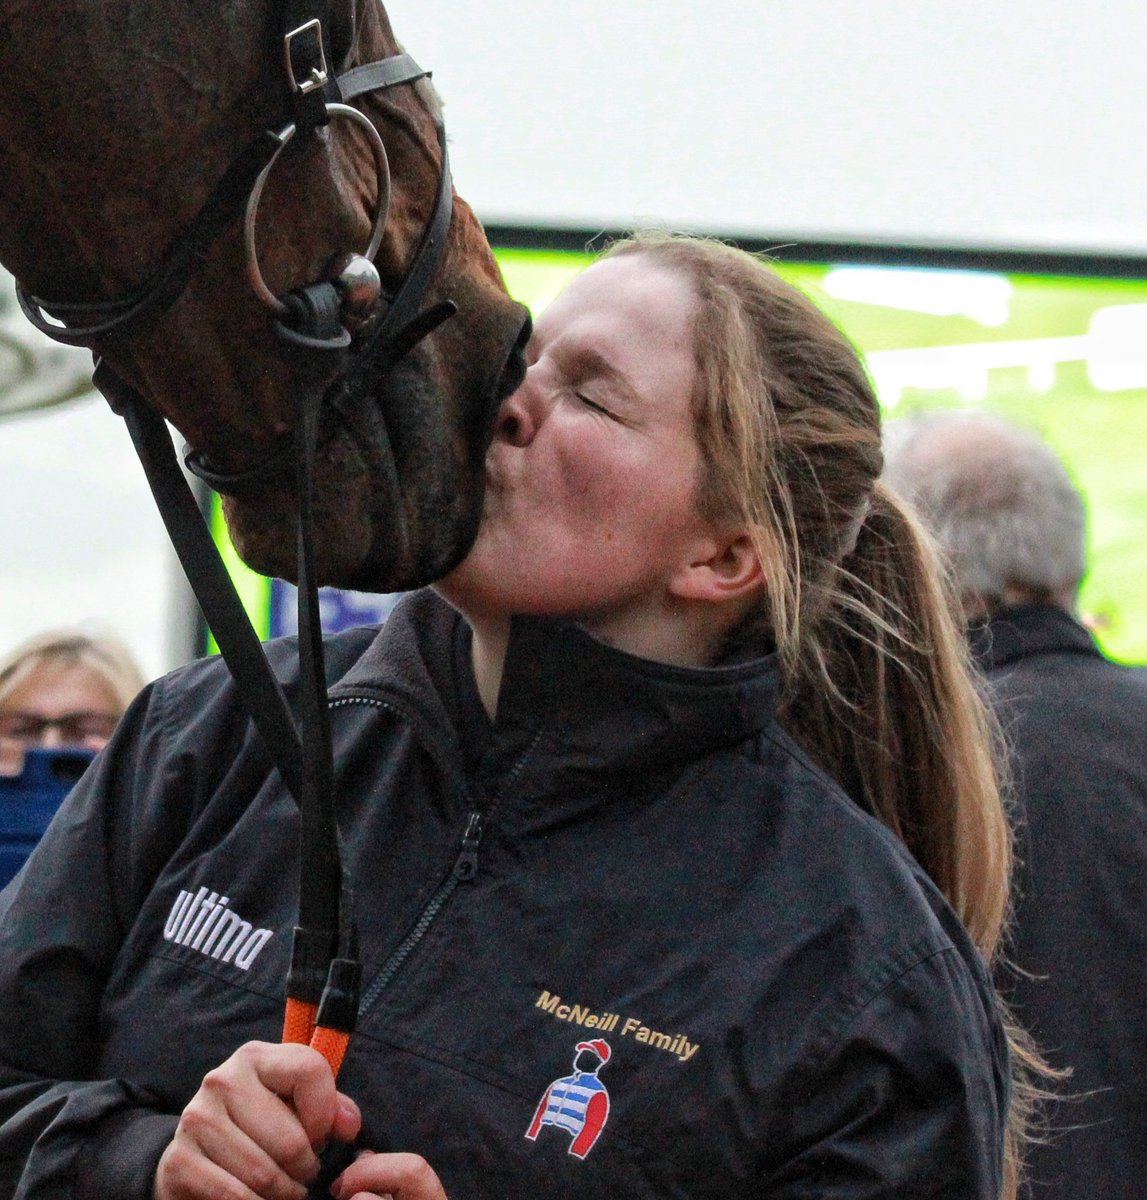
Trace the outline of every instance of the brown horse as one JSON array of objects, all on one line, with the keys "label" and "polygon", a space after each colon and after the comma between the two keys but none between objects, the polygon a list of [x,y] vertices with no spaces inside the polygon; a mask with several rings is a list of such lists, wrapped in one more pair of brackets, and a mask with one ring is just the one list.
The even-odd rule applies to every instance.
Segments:
[{"label": "brown horse", "polygon": [[[0,261],[52,312],[52,300],[96,303],[140,285],[252,137],[284,123],[283,50],[267,0],[220,0],[204,7],[177,0],[0,0]],[[465,554],[481,513],[484,451],[497,402],[520,381],[526,311],[508,298],[480,225],[467,206],[456,197],[444,254],[425,299],[430,305],[449,299],[459,310],[392,367],[363,362],[337,403],[324,409],[315,477],[318,575],[322,583],[395,591],[438,577]],[[294,424],[289,373],[271,330],[273,315],[247,282],[243,221],[237,218],[210,243],[175,303],[139,326],[98,340],[103,359],[222,473],[243,473],[270,458]],[[257,263],[274,296],[330,275],[334,258],[368,244],[382,188],[371,138],[356,120],[336,120],[282,154],[268,174],[257,211]],[[366,94],[353,101],[380,133],[393,178],[388,216],[375,259],[385,294],[398,288],[432,214],[441,171],[435,93],[423,79]],[[285,469],[236,487],[223,503],[240,555],[259,571],[294,578],[296,484]],[[328,39],[333,51],[332,73],[393,55],[400,49],[377,0],[330,0]],[[358,327],[350,356],[363,353],[385,304]]]}]

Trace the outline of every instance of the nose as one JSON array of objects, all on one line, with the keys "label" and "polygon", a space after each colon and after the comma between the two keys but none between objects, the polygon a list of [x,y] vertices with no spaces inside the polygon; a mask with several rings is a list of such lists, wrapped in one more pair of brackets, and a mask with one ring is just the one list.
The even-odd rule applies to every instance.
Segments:
[{"label": "nose", "polygon": [[40,747],[48,749],[57,749],[64,745],[63,735],[58,725],[53,722],[45,725],[37,743]]}]

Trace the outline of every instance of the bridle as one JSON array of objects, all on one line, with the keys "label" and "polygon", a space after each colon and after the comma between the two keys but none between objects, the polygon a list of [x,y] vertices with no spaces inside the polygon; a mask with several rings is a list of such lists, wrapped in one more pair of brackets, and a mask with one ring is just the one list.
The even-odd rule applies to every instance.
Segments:
[{"label": "bridle", "polygon": [[[203,206],[174,239],[156,270],[137,287],[104,301],[44,300],[16,284],[22,310],[35,327],[57,341],[93,348],[95,385],[126,422],[165,525],[247,711],[301,813],[300,902],[287,987],[283,1041],[309,1043],[325,1055],[336,1075],[357,1017],[359,977],[355,928],[335,817],[334,772],[314,559],[313,480],[321,408],[334,383],[346,378],[351,331],[381,300],[389,306],[355,351],[358,361],[394,363],[458,309],[449,299],[424,309],[425,296],[442,259],[452,216],[452,188],[443,123],[436,121],[441,167],[434,207],[412,261],[395,294],[385,297],[372,260],[381,242],[389,201],[389,170],[383,141],[369,118],[348,103],[359,96],[429,76],[408,55],[398,54],[332,75],[327,0],[281,0],[279,26],[291,120],[250,140],[224,173]],[[188,453],[187,467],[220,491],[235,490],[283,467],[293,453],[299,509],[298,584],[301,699],[297,726],[176,458],[164,419],[98,354],[106,339],[122,337],[175,304],[214,240],[243,216],[247,279],[273,315],[273,327],[291,369],[296,420],[289,442],[248,472],[224,472],[199,453]],[[277,297],[265,284],[258,262],[255,227],[263,185],[287,144],[313,135],[333,119],[355,122],[368,134],[378,176],[378,199],[366,251],[343,256],[333,279],[324,279]]]},{"label": "bridle", "polygon": [[[357,268],[373,259],[381,240],[389,202],[389,173],[385,148],[372,122],[348,102],[365,94],[430,77],[408,54],[397,54],[334,76],[327,70],[326,0],[281,0],[285,75],[294,117],[276,130],[263,130],[248,143],[230,165],[200,209],[173,240],[160,263],[141,284],[112,299],[100,301],[42,300],[18,285],[16,290],[26,317],[42,332],[64,344],[94,346],[103,338],[124,335],[176,302],[214,240],[243,216],[247,275],[257,296],[282,320],[293,315],[289,298],[275,296],[266,285],[258,265],[254,234],[258,203],[271,168],[291,140],[312,134],[335,118],[353,120],[369,137],[379,177],[379,197],[368,245],[362,255],[351,255]],[[402,344],[418,331],[416,323],[428,319],[417,311],[441,260],[452,215],[452,190],[444,127],[440,120],[435,122],[441,158],[440,182],[432,215],[398,293],[388,299],[390,309],[371,342]],[[347,278],[332,282],[345,293],[356,284]]]}]

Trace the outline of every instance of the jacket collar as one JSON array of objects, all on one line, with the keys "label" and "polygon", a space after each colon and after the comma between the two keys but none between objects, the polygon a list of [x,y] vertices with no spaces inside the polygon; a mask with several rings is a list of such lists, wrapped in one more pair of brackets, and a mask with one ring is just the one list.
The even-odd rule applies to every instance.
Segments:
[{"label": "jacket collar", "polygon": [[[634,657],[599,642],[575,624],[546,618],[522,617],[513,621],[495,728],[495,755],[517,758],[525,748],[544,742],[552,765],[556,756],[565,770],[580,774],[668,769],[754,735],[772,720],[779,686],[774,653],[708,669],[681,668]],[[459,735],[459,704],[451,654],[462,617],[429,589],[404,598],[363,657],[332,691],[332,697],[368,693],[417,715],[455,745]]]},{"label": "jacket collar", "polygon": [[1074,653],[1103,657],[1089,632],[1065,610],[1053,605],[1028,604],[1001,609],[987,621],[970,625],[968,632],[973,657],[982,670],[991,671],[1023,658],[1044,654]]}]

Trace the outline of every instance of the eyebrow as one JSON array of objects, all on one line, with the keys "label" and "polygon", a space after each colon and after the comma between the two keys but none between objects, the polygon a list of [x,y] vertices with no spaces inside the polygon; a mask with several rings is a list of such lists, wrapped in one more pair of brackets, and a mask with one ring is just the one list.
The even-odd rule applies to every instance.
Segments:
[{"label": "eyebrow", "polygon": [[627,374],[593,347],[581,345],[572,352],[572,359],[579,369],[585,370],[603,377],[616,385],[626,394],[626,398],[636,401],[642,400],[642,393]]}]

